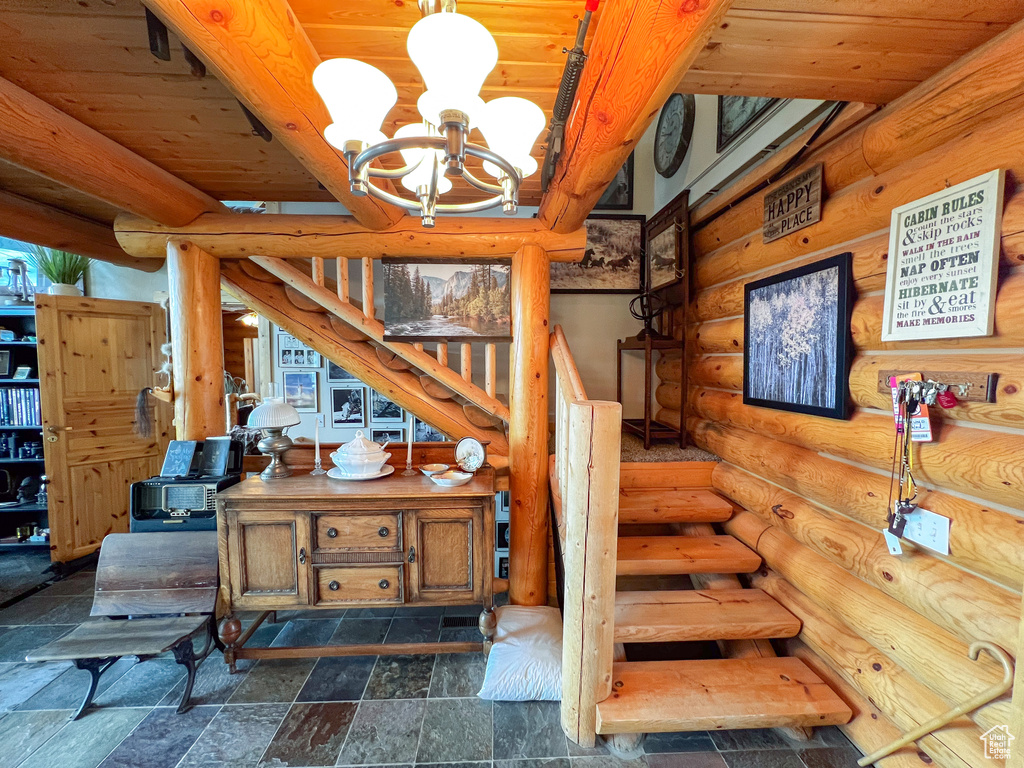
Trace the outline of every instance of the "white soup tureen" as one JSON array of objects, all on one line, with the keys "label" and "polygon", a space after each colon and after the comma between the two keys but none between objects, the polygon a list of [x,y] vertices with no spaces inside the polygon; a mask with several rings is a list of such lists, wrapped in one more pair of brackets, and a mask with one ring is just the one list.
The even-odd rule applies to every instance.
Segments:
[{"label": "white soup tureen", "polygon": [[339,447],[330,457],[342,474],[352,477],[371,477],[379,474],[382,468],[392,454],[383,451],[388,443],[381,445],[366,438],[364,434],[360,429],[353,440]]}]

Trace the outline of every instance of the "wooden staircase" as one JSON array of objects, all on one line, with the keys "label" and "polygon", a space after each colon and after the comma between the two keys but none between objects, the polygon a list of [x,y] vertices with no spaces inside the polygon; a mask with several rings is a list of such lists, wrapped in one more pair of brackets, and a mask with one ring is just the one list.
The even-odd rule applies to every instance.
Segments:
[{"label": "wooden staircase", "polygon": [[[569,738],[584,747],[593,747],[598,735],[606,735],[610,750],[624,758],[638,753],[642,733],[779,727],[806,739],[809,727],[846,723],[853,716],[849,707],[799,658],[778,658],[769,640],[795,637],[801,631],[801,622],[761,589],[745,589],[737,575],[755,572],[762,559],[737,539],[717,532],[712,525],[732,518],[733,505],[710,489],[713,463],[629,464],[620,463],[621,407],[616,403],[588,400],[561,328],[555,327],[550,346],[556,371],[554,452],[550,465],[550,483],[564,582],[562,726]],[[631,661],[628,644],[716,641],[723,658]],[[662,659],[674,650],[666,647],[656,655]]]},{"label": "wooden staircase", "polygon": [[291,260],[254,256],[250,259],[222,260],[221,282],[225,290],[248,307],[268,319],[454,441],[469,435],[487,443],[491,463],[501,467],[508,454],[507,426],[509,411],[495,391],[495,344],[487,343],[485,353],[484,387],[475,385],[470,344],[461,345],[461,372],[448,367],[448,344],[438,344],[435,356],[425,351],[422,346],[385,340],[383,325],[373,313],[373,267],[371,259],[364,259],[360,299],[349,295],[347,258],[337,258],[340,282],[325,278],[323,259]]},{"label": "wooden staircase", "polygon": [[[620,472],[619,517],[616,568],[618,576],[688,575],[695,586],[693,590],[616,591],[613,639],[619,644],[704,641],[718,641],[727,652],[737,646],[723,641],[761,641],[794,637],[801,629],[800,621],[762,590],[742,588],[735,575],[756,571],[762,563],[757,554],[729,535],[715,535],[709,524],[727,520],[734,507],[709,488],[674,485],[670,487],[632,486],[631,482],[644,481],[633,464],[630,472]],[[746,650],[758,648],[757,655],[740,658],[614,663],[612,695],[597,704],[596,732],[606,734],[774,727],[805,727],[846,723],[852,711],[802,661],[792,658],[775,658],[768,643],[746,643]],[[665,535],[646,535],[652,524],[665,526]],[[631,536],[631,528],[643,526],[645,535]]]}]

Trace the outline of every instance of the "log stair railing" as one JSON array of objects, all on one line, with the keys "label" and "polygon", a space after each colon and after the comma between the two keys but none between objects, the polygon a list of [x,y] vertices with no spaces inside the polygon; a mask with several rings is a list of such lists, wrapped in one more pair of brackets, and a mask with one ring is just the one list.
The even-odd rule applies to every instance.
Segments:
[{"label": "log stair railing", "polygon": [[[563,684],[562,723],[567,735],[583,747],[593,747],[599,735],[605,737],[610,749],[621,756],[637,753],[643,733],[770,727],[785,728],[798,738],[806,738],[808,727],[845,723],[853,716],[848,706],[798,658],[777,658],[768,639],[795,637],[801,630],[801,622],[761,589],[745,589],[735,574],[750,573],[761,567],[761,557],[731,536],[718,535],[710,525],[730,519],[734,507],[708,487],[651,487],[634,471],[619,471],[619,404],[588,401],[560,327],[555,327],[551,345],[556,375],[555,439],[550,474],[556,526],[564,562]],[[625,643],[716,641],[725,658],[650,662],[626,662]],[[688,579],[694,589],[628,589],[641,582],[680,581]]]},{"label": "log stair railing", "polygon": [[503,466],[508,453],[507,431],[508,409],[495,392],[495,345],[487,344],[483,388],[474,385],[470,345],[464,345],[460,373],[448,367],[447,344],[438,344],[437,354],[432,356],[420,346],[384,340],[383,327],[373,311],[373,259],[363,259],[363,276],[359,300],[350,295],[347,258],[338,258],[338,281],[326,279],[323,259],[295,260],[254,257],[247,260],[221,260],[221,279],[224,289],[252,310],[265,317],[416,416],[455,440],[468,435],[487,442],[492,465]]}]

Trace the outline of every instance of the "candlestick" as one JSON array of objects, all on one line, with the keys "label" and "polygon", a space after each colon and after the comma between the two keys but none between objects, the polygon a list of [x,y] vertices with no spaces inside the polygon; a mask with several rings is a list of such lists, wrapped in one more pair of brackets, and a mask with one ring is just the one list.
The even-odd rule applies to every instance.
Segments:
[{"label": "candlestick", "polygon": [[414,476],[416,472],[413,468],[412,453],[413,455],[414,429],[414,416],[411,412],[409,415],[409,423],[407,433],[407,453],[406,468],[402,475],[405,476]]},{"label": "candlestick", "polygon": [[315,452],[314,469],[309,473],[312,475],[318,475],[327,474],[326,470],[322,469],[322,465],[320,453],[319,422],[317,421],[315,428]]}]

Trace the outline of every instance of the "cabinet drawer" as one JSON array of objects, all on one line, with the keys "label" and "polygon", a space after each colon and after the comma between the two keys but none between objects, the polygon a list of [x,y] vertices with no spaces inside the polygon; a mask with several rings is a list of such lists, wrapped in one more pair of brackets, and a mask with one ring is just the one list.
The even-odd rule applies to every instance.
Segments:
[{"label": "cabinet drawer", "polygon": [[323,551],[401,551],[401,533],[399,512],[385,513],[349,514],[320,514],[315,516],[314,537],[314,548]]},{"label": "cabinet drawer", "polygon": [[333,567],[320,567],[316,569],[317,594],[316,604],[377,602],[384,603],[403,603],[402,564],[390,564],[388,565],[356,565]]}]

